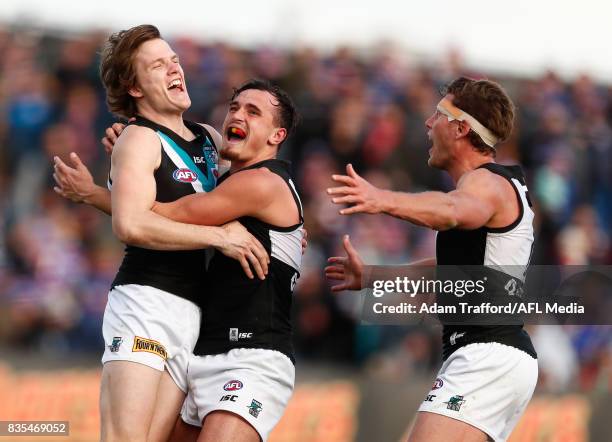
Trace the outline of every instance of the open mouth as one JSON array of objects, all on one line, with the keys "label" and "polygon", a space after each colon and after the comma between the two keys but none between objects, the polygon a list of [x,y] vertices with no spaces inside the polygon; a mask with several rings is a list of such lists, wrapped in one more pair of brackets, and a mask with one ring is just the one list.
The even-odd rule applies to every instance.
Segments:
[{"label": "open mouth", "polygon": [[245,139],[247,135],[245,131],[242,129],[234,126],[230,126],[227,130],[226,135],[228,140],[231,141],[240,141]]},{"label": "open mouth", "polygon": [[182,79],[178,78],[170,82],[167,87],[168,90],[173,90],[175,89],[181,91],[181,92],[184,91],[184,85]]}]

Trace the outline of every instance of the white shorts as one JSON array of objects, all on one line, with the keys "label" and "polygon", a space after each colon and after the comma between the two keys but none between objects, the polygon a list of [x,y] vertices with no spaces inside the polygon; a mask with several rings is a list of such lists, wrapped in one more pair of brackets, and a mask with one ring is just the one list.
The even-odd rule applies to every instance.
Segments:
[{"label": "white shorts", "polygon": [[463,421],[483,431],[496,442],[507,440],[516,424],[528,405],[536,385],[538,376],[538,367],[537,360],[521,350],[498,343],[475,343],[464,346],[452,353],[442,366],[431,390],[418,411],[432,412]]},{"label": "white shorts", "polygon": [[206,415],[217,410],[225,410],[239,415],[253,426],[264,442],[281,418],[293,392],[295,377],[295,367],[288,357],[277,351],[262,349],[244,349],[240,348],[218,355],[198,356],[192,355],[189,362],[188,373],[189,391],[181,412],[182,419],[188,424],[201,426]]},{"label": "white shorts", "polygon": [[187,392],[187,364],[199,334],[201,316],[199,307],[187,300],[161,290],[148,286],[130,284],[117,286],[110,291],[104,315],[102,330],[106,348],[102,358],[102,363],[118,360],[135,362],[143,364],[160,371],[166,368],[176,384],[182,391]]}]

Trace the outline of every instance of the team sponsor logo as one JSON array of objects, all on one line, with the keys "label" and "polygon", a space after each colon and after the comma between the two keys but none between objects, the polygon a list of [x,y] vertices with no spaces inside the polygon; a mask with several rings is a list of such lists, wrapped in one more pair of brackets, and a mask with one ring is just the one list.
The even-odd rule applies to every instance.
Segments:
[{"label": "team sponsor logo", "polygon": [[108,346],[111,352],[118,352],[120,346],[123,341],[122,337],[114,337],[112,342],[111,345]]},{"label": "team sponsor logo", "polygon": [[205,164],[206,162],[206,161],[205,157],[201,156],[199,157],[193,157],[194,163],[197,164]]},{"label": "team sponsor logo", "polygon": [[134,342],[132,349],[132,352],[147,352],[155,354],[161,357],[165,360],[167,359],[167,352],[164,346],[157,341],[136,336],[135,335]]},{"label": "team sponsor logo", "polygon": [[466,401],[462,395],[456,395],[452,397],[448,400],[449,401],[443,403],[447,404],[447,409],[455,411],[459,411],[461,407]]},{"label": "team sponsor logo", "polygon": [[250,332],[239,332],[239,328],[230,328],[229,331],[229,340],[233,342],[237,342],[241,339],[251,339],[254,333]]},{"label": "team sponsor logo", "polygon": [[430,395],[427,395],[424,401],[427,402],[433,402],[433,401],[436,396],[437,395],[428,394]]},{"label": "team sponsor logo", "polygon": [[221,397],[220,402],[227,401],[236,402],[236,399],[239,397],[236,395],[225,395]]},{"label": "team sponsor logo", "polygon": [[223,388],[226,391],[234,391],[239,390],[243,388],[243,383],[239,380],[231,380],[226,383]]},{"label": "team sponsor logo", "polygon": [[442,379],[440,378],[436,378],[432,387],[431,390],[435,390],[441,388],[443,385],[444,384]]},{"label": "team sponsor logo", "polygon": [[183,168],[179,169],[176,169],[173,174],[173,178],[177,181],[185,183],[189,183],[194,182],[198,179],[197,174],[191,170],[187,168]]},{"label": "team sponsor logo", "polygon": [[254,399],[253,398],[251,403],[247,408],[249,409],[249,413],[254,417],[257,418],[259,414],[262,410],[262,404],[258,401]]}]

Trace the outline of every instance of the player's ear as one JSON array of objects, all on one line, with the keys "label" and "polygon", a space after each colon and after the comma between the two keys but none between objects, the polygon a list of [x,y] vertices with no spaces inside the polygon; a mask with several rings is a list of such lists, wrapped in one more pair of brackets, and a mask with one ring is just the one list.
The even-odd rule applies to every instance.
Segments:
[{"label": "player's ear", "polygon": [[269,138],[270,144],[279,146],[286,138],[287,136],[287,130],[284,128],[276,128]]},{"label": "player's ear", "polygon": [[471,128],[470,128],[469,124],[463,121],[458,121],[457,119],[456,130],[456,138],[459,138],[467,136]]},{"label": "player's ear", "polygon": [[134,85],[128,90],[128,94],[133,97],[136,98],[142,98],[143,96],[143,94],[140,88],[136,85]]}]

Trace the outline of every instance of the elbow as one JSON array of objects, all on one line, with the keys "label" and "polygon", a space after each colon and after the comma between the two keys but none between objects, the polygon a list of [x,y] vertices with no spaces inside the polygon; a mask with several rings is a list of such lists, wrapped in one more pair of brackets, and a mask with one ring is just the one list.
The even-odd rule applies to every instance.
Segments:
[{"label": "elbow", "polygon": [[136,223],[130,220],[124,219],[117,217],[113,217],[112,225],[113,231],[116,237],[122,242],[126,244],[137,245],[142,242],[142,229],[139,229]]},{"label": "elbow", "polygon": [[457,210],[455,206],[454,202],[449,202],[439,214],[436,220],[431,227],[435,230],[439,231],[443,231],[450,230],[457,227],[459,224],[459,219]]}]

